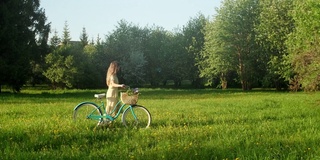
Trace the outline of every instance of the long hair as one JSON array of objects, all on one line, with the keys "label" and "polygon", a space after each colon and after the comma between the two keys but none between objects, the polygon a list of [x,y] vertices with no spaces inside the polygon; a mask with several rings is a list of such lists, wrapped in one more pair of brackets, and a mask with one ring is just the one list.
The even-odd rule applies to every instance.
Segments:
[{"label": "long hair", "polygon": [[118,62],[116,61],[112,61],[109,66],[108,70],[107,71],[107,76],[106,83],[109,87],[110,81],[111,76],[117,73],[118,69]]}]

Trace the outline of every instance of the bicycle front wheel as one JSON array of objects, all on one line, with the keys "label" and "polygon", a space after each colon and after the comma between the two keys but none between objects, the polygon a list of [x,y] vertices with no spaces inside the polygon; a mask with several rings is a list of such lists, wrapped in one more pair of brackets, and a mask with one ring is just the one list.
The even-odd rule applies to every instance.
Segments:
[{"label": "bicycle front wheel", "polygon": [[93,125],[97,125],[97,121],[99,125],[100,122],[101,123],[102,120],[101,115],[102,117],[102,113],[99,107],[98,107],[94,104],[89,102],[85,102],[85,103],[80,104],[74,109],[73,118],[76,123],[82,125],[88,125],[86,126]]},{"label": "bicycle front wheel", "polygon": [[147,128],[150,126],[151,122],[151,115],[149,111],[144,107],[139,105],[133,105],[125,110],[122,116],[122,121],[124,125],[128,128]]}]

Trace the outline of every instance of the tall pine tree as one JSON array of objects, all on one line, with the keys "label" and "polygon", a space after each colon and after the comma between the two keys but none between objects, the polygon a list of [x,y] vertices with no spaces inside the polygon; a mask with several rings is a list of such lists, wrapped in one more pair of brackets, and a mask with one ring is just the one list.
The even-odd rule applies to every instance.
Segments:
[{"label": "tall pine tree", "polygon": [[50,28],[50,24],[46,23],[46,18],[44,10],[40,6],[39,0],[5,0],[0,2],[0,39],[0,85],[7,85],[12,87],[17,93],[30,77],[32,73],[31,61],[37,61],[43,52],[45,52],[45,47],[47,43],[48,35]]}]

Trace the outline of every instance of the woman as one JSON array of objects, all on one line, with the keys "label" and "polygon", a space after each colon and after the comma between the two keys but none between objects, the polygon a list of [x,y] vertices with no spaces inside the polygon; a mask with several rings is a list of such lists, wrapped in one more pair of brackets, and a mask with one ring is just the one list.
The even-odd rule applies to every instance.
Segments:
[{"label": "woman", "polygon": [[[119,70],[118,62],[114,61],[112,62],[111,62],[107,72],[106,79],[106,83],[108,87],[107,93],[106,96],[107,102],[106,109],[106,113],[110,114],[113,110],[115,106],[118,101],[118,94],[119,96],[118,89],[120,87],[125,87],[125,85],[123,84],[119,84],[117,73]],[[112,114],[112,116],[115,116],[119,108],[117,108]]]}]

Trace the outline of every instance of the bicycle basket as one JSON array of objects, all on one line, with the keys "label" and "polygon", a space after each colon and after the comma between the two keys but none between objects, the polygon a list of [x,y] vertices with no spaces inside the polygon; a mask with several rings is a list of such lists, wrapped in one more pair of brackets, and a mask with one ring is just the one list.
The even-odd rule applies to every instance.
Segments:
[{"label": "bicycle basket", "polygon": [[138,94],[128,95],[129,94],[125,92],[121,92],[121,101],[125,104],[132,105],[137,103],[138,99]]}]

